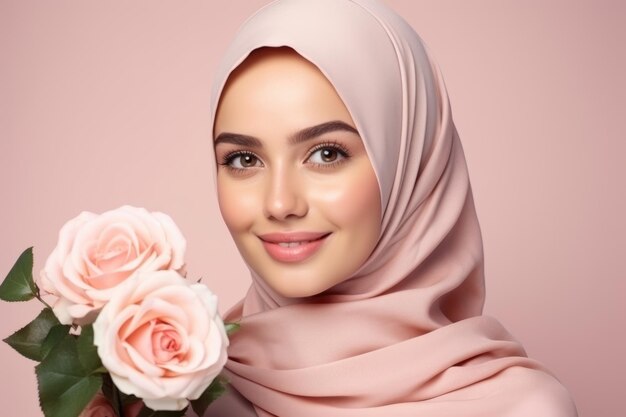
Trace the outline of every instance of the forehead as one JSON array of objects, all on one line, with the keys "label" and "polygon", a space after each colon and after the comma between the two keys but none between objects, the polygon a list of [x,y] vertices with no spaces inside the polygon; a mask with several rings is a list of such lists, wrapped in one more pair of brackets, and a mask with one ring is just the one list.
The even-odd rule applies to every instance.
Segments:
[{"label": "forehead", "polygon": [[229,76],[219,100],[214,129],[214,137],[222,131],[232,129],[245,129],[252,126],[259,128],[263,125],[271,124],[275,127],[283,126],[296,129],[330,120],[341,120],[355,127],[348,110],[331,83],[317,67],[290,48],[282,48],[263,48],[253,51]]}]

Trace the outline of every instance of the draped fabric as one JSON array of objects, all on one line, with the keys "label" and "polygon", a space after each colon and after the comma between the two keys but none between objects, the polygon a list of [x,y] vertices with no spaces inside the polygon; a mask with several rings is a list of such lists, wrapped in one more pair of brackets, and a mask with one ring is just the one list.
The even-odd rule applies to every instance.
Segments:
[{"label": "draped fabric", "polygon": [[352,115],[379,181],[382,207],[382,231],[376,247],[364,264],[348,279],[316,296],[289,299],[275,292],[250,268],[252,284],[244,298],[227,312],[225,321],[241,321],[241,329],[232,336],[225,372],[233,387],[251,402],[260,417],[477,416],[577,416],[568,392],[542,364],[527,357],[522,345],[495,319],[482,314],[485,293],[483,246],[464,154],[453,120],[444,81],[422,40],[406,21],[382,3],[372,0],[279,0],[266,5],[244,22],[219,64],[211,91],[211,132],[219,98],[230,73],[256,48],[288,46],[318,67],[330,81]]}]

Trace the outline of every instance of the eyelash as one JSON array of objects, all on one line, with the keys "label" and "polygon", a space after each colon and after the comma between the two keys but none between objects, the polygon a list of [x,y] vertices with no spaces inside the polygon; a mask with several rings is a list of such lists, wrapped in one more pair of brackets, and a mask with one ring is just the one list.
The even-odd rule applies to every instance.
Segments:
[{"label": "eyelash", "polygon": [[233,167],[231,164],[234,159],[241,156],[248,155],[252,156],[259,159],[255,154],[249,151],[243,151],[234,151],[229,153],[224,156],[219,164],[223,166],[229,170],[237,173],[245,171],[248,168],[241,168]]},{"label": "eyelash", "polygon": [[308,154],[306,159],[308,160],[314,153],[322,149],[331,149],[338,152],[342,157],[341,159],[328,163],[323,164],[321,163],[313,163],[313,165],[324,168],[334,167],[341,164],[347,160],[351,155],[348,149],[342,145],[338,142],[334,141],[327,141],[314,146]]},{"label": "eyelash", "polygon": [[[329,141],[327,142],[321,143],[313,147],[309,152],[306,158],[307,160],[316,152],[322,149],[331,149],[338,152],[342,157],[341,159],[328,163],[323,164],[321,163],[313,163],[314,166],[324,168],[331,168],[339,165],[346,161],[351,155],[349,151],[341,144],[335,141]],[[247,170],[249,168],[241,168],[233,167],[231,164],[235,158],[242,156],[249,155],[254,157],[260,160],[260,158],[252,152],[244,150],[236,150],[224,155],[219,164],[236,173],[240,173]]]}]

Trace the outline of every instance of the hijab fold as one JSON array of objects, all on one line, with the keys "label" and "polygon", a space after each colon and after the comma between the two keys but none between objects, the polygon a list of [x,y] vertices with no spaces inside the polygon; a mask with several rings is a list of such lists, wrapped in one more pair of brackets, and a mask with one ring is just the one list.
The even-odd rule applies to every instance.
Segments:
[{"label": "hijab fold", "polygon": [[246,296],[226,313],[225,320],[241,322],[241,329],[232,336],[225,373],[234,388],[251,401],[260,417],[496,416],[576,416],[576,411],[566,390],[540,363],[527,357],[522,345],[494,318],[482,315],[485,291],[482,240],[463,150],[453,121],[443,77],[417,33],[391,9],[375,0],[277,0],[261,8],[242,25],[217,69],[211,93],[212,125],[218,101],[230,73],[256,48],[288,46],[317,66],[333,85],[353,117],[379,181],[382,209],[382,231],[373,253],[350,278],[320,294],[304,298],[287,298],[275,292],[250,268],[252,284]]}]

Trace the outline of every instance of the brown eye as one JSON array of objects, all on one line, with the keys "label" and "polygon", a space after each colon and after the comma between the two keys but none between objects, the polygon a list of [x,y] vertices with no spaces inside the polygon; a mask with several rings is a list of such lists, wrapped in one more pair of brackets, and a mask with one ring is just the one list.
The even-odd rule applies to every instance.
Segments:
[{"label": "brown eye", "polygon": [[322,160],[326,162],[330,162],[334,161],[337,157],[338,156],[338,152],[336,150],[328,148],[326,148],[321,150],[320,155]]},{"label": "brown eye", "polygon": [[336,146],[327,145],[321,146],[316,149],[310,154],[309,159],[310,162],[317,165],[331,165],[340,162],[349,156],[346,151]]},{"label": "brown eye", "polygon": [[245,155],[241,155],[238,157],[243,168],[251,167],[255,166],[257,159],[255,156],[247,154],[243,154]]},{"label": "brown eye", "polygon": [[230,167],[236,169],[243,169],[250,168],[258,166],[262,166],[261,162],[258,157],[251,153],[247,152],[236,152],[226,156],[222,164]]}]

